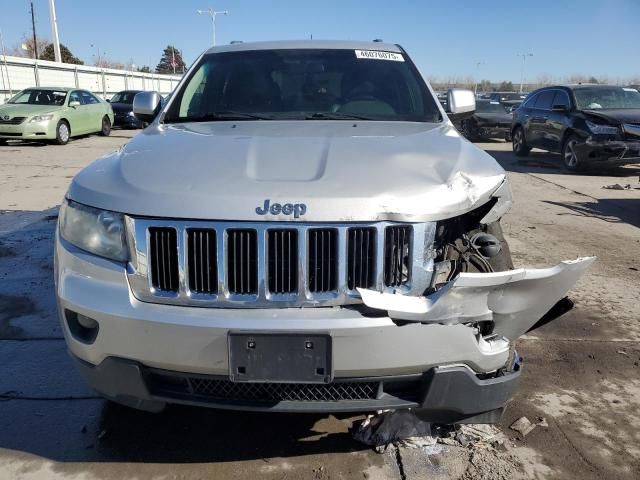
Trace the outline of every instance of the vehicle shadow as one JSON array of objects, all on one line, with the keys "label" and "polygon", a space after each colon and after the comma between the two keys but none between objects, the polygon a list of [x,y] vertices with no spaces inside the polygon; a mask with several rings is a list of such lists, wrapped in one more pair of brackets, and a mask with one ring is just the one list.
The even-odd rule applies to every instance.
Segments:
[{"label": "vehicle shadow", "polygon": [[609,198],[607,199],[600,199],[587,202],[559,202],[547,200],[541,200],[545,203],[563,207],[571,211],[566,213],[559,213],[556,215],[570,215],[595,218],[608,222],[615,223],[625,223],[640,228],[640,198]]},{"label": "vehicle shadow", "polygon": [[560,155],[552,153],[536,150],[532,150],[527,157],[517,157],[512,151],[496,150],[489,147],[484,150],[495,158],[502,167],[507,171],[523,173],[551,173],[565,175],[606,176],[615,176],[620,177],[635,176],[640,174],[640,165],[633,164],[624,166],[614,166],[594,167],[584,172],[574,173],[564,169]]},{"label": "vehicle shadow", "polygon": [[0,451],[20,452],[62,462],[124,462],[167,463],[226,462],[238,460],[259,460],[274,457],[294,457],[316,454],[360,451],[368,449],[352,439],[348,429],[361,417],[356,414],[293,414],[228,411],[182,406],[170,406],[161,414],[146,413],[104,401],[86,387],[68,356],[56,312],[51,256],[57,209],[44,211],[0,211],[0,356],[0,431]]}]

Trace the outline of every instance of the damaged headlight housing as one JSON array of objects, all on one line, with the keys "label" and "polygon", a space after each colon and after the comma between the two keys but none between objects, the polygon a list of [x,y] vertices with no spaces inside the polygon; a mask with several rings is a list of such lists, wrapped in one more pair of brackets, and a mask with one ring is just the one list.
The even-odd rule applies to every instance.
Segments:
[{"label": "damaged headlight housing", "polygon": [[81,249],[99,256],[122,262],[126,261],[128,256],[125,237],[124,216],[120,213],[90,207],[65,199],[59,213],[59,227],[62,237],[69,242]]},{"label": "damaged headlight housing", "polygon": [[618,132],[618,128],[614,126],[599,124],[586,120],[586,124],[589,129],[593,134],[602,135],[616,135]]}]

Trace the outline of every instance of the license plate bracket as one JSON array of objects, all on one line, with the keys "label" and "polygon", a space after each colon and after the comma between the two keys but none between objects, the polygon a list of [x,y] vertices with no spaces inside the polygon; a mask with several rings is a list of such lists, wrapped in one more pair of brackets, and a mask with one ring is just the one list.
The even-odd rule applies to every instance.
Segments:
[{"label": "license plate bracket", "polygon": [[311,334],[303,333],[282,334],[230,332],[228,336],[229,356],[229,374],[230,380],[235,382],[274,383],[329,383],[333,380],[331,338],[329,334],[315,333]]}]

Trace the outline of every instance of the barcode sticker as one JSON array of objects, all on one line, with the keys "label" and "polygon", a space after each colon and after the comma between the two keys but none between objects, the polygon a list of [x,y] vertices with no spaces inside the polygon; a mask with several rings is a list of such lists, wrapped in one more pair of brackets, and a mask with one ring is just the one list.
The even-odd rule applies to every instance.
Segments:
[{"label": "barcode sticker", "polygon": [[369,59],[378,60],[395,61],[404,62],[404,59],[402,55],[397,53],[380,51],[372,50],[355,50],[356,57],[359,59]]}]

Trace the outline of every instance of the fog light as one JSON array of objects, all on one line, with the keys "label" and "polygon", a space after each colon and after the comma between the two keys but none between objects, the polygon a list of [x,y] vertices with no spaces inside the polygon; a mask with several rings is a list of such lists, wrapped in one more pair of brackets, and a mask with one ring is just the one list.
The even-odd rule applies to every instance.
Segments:
[{"label": "fog light", "polygon": [[97,337],[99,330],[99,324],[96,320],[81,314],[69,310],[65,310],[65,316],[69,330],[73,338],[80,342],[87,344],[92,344]]}]

